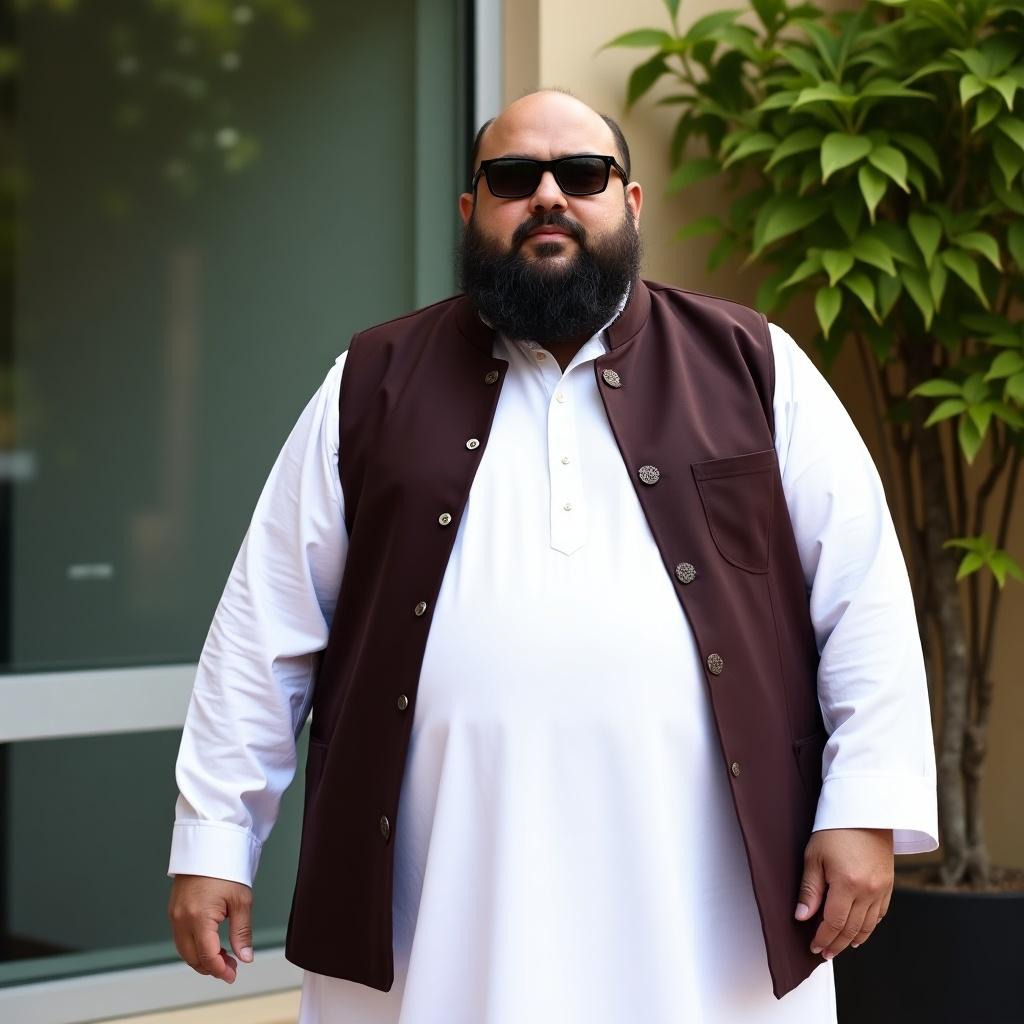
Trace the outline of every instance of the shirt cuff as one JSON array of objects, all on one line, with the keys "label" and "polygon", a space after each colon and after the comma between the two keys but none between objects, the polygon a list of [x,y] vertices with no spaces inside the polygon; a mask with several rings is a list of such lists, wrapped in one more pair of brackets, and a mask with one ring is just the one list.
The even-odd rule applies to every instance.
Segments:
[{"label": "shirt cuff", "polygon": [[893,832],[893,854],[910,854],[931,852],[939,847],[936,785],[934,780],[924,776],[874,775],[851,775],[825,777],[819,797],[813,831],[841,828],[891,828]]},{"label": "shirt cuff", "polygon": [[173,826],[168,875],[191,874],[221,878],[242,883],[251,887],[258,867],[262,845],[254,835],[240,826],[222,822],[193,820],[177,822]]}]

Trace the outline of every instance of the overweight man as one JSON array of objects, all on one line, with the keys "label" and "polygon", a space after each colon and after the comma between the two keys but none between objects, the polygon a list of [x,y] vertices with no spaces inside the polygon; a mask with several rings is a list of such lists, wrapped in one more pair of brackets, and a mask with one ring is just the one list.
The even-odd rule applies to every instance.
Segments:
[{"label": "overweight man", "polygon": [[[356,333],[298,419],[271,471],[221,597],[199,663],[178,759],[169,913],[179,955],[197,971],[231,983],[253,958],[250,915],[260,854],[296,769],[296,738],[311,714],[300,855],[284,952],[303,971],[302,1024],[675,1024],[825,1024],[836,1019],[832,957],[869,939],[891,903],[894,855],[937,848],[935,766],[923,660],[907,573],[876,468],[838,398],[789,334],[746,305],[641,278],[639,224],[643,200],[619,126],[567,93],[542,90],[515,101],[477,134],[469,189],[460,197],[459,295]],[[228,917],[231,950],[220,948],[217,925]]]}]

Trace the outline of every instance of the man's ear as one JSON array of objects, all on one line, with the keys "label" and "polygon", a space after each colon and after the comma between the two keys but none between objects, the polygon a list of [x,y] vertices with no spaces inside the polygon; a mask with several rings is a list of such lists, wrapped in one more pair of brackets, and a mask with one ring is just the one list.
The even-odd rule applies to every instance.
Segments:
[{"label": "man's ear", "polygon": [[643,194],[642,189],[639,183],[634,181],[629,183],[626,187],[626,200],[632,212],[635,221],[638,220],[643,201]]},{"label": "man's ear", "polygon": [[459,209],[460,215],[464,224],[468,222],[472,214],[475,203],[475,199],[472,193],[467,192],[460,194],[459,201]]}]

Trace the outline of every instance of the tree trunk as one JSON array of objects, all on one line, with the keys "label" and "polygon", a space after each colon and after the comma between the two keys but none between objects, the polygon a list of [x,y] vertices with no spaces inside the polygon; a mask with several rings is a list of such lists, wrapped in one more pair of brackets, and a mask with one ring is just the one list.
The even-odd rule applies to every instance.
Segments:
[{"label": "tree trunk", "polygon": [[[959,559],[955,549],[943,547],[944,541],[955,535],[947,487],[945,464],[938,431],[924,427],[920,407],[911,414],[921,480],[924,517],[924,548],[931,572],[934,615],[936,619],[942,676],[941,731],[937,761],[938,803],[943,860],[939,873],[943,885],[956,885],[968,874],[971,860],[967,832],[967,810],[963,779],[964,738],[969,719],[969,676],[966,638],[959,589],[955,579]],[[930,346],[917,344],[908,346],[908,365],[913,378],[907,389],[934,375]]]}]

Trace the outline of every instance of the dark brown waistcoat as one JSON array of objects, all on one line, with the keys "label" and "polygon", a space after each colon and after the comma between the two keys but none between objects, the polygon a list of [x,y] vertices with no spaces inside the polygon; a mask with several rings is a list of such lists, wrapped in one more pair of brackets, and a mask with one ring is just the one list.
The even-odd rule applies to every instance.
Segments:
[{"label": "dark brown waistcoat", "polygon": [[[775,994],[780,999],[824,960],[808,950],[822,912],[806,923],[794,920],[803,857],[820,789],[824,730],[816,690],[818,656],[808,611],[808,597],[784,496],[773,440],[774,364],[765,316],[735,302],[637,280],[622,314],[609,328],[610,351],[594,361],[593,370],[618,447],[701,654],[721,748],[721,769],[728,777],[747,855]],[[286,942],[286,957],[303,968],[388,991],[393,984],[392,907],[394,840],[401,785],[428,629],[461,517],[488,438],[508,363],[492,356],[493,332],[482,323],[464,296],[458,296],[354,335],[340,387],[340,462],[349,546],[337,607],[315,685],[299,865]],[[657,481],[643,483],[640,467],[657,467]]]}]

